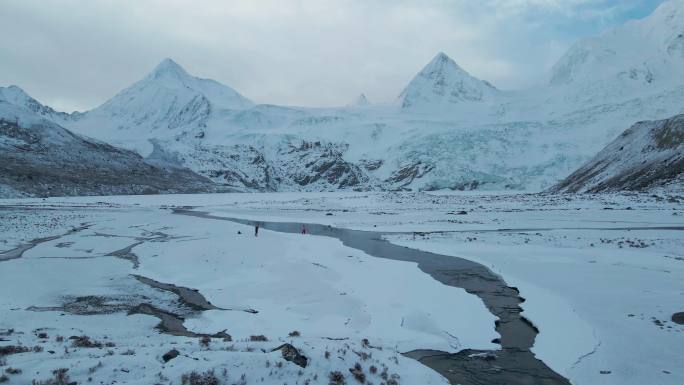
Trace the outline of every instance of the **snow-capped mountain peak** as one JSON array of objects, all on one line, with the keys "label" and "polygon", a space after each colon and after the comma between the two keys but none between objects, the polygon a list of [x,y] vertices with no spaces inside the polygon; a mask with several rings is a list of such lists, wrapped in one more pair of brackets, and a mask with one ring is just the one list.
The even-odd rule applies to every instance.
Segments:
[{"label": "snow-capped mountain peak", "polygon": [[639,86],[657,84],[661,82],[668,82],[681,76],[684,65],[684,0],[670,0],[664,2],[650,15],[642,19],[629,22],[618,28],[609,31],[597,37],[588,38],[580,41],[571,47],[552,69],[550,84],[554,86],[572,84],[594,84],[598,81],[610,81],[610,84],[598,84],[602,88],[617,87],[620,91],[625,86],[634,85]]},{"label": "snow-capped mountain peak", "polygon": [[147,77],[147,79],[154,80],[164,80],[174,82],[182,82],[180,83],[190,82],[193,80],[192,76],[187,73],[181,66],[170,58],[166,58],[156,66],[152,72]]},{"label": "snow-capped mountain peak", "polygon": [[[191,75],[172,59],[164,59],[148,75],[119,93],[99,107],[86,113],[73,128],[90,136],[101,137],[119,145],[126,146],[122,138],[130,136],[121,134],[121,130],[136,130],[135,136],[146,138],[160,136],[164,137],[189,134],[199,135],[217,110],[240,110],[252,107],[253,103],[230,87],[209,79],[198,78]],[[151,147],[145,144],[144,149],[135,147],[140,153],[145,154],[151,151]]]},{"label": "snow-capped mountain peak", "polygon": [[446,67],[451,67],[461,72],[465,73],[465,71],[452,59],[445,53],[440,51],[436,55],[426,66],[423,70],[439,71]]},{"label": "snow-capped mountain peak", "polygon": [[[152,72],[115,96],[97,109],[117,109],[131,103],[144,103],[146,105],[136,106],[145,110],[154,107],[167,110],[174,107],[173,104],[180,108],[178,104],[181,100],[188,101],[192,100],[199,101],[204,100],[215,107],[227,109],[242,109],[251,107],[253,103],[230,87],[213,80],[194,77],[185,71],[181,66],[171,59],[167,58],[157,65]],[[162,105],[150,106],[148,98],[157,99]]]},{"label": "snow-capped mountain peak", "polygon": [[402,92],[399,96],[400,105],[403,109],[444,107],[450,104],[466,102],[479,102],[485,100],[498,91],[492,85],[472,76],[443,52],[439,52],[413,79]]},{"label": "snow-capped mountain peak", "polygon": [[[170,58],[166,58],[159,63],[147,76],[121,93],[139,92],[143,89],[152,88],[156,90],[162,88],[173,90],[180,88],[188,90],[186,92],[202,96],[212,103],[215,107],[229,109],[242,109],[251,107],[253,103],[230,87],[213,80],[200,78],[191,75],[182,67],[176,62]],[[117,99],[117,95],[112,99]]]}]

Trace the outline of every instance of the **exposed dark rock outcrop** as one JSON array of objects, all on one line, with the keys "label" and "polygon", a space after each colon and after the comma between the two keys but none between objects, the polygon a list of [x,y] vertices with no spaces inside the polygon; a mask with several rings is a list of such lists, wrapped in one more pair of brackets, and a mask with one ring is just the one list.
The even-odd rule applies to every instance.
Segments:
[{"label": "exposed dark rock outcrop", "polygon": [[237,144],[229,146],[198,144],[184,151],[170,153],[163,149],[168,147],[163,143],[155,143],[155,149],[148,159],[157,163],[169,163],[181,165],[195,170],[202,175],[221,185],[245,191],[325,191],[348,190],[367,190],[378,189],[380,184],[361,167],[343,158],[347,149],[346,145],[327,142],[286,139],[268,150],[245,144]]},{"label": "exposed dark rock outcrop", "polygon": [[386,181],[388,183],[396,188],[401,188],[410,184],[416,179],[420,178],[431,171],[435,167],[432,165],[419,162],[409,164],[401,167],[392,174]]},{"label": "exposed dark rock outcrop", "polygon": [[384,164],[384,160],[380,159],[363,159],[359,161],[360,166],[369,171],[373,171],[378,169]]},{"label": "exposed dark rock outcrop", "polygon": [[162,359],[165,363],[179,356],[180,354],[179,350],[173,349],[169,351],[162,356]]},{"label": "exposed dark rock outcrop", "polygon": [[672,322],[682,325],[684,325],[684,312],[677,312],[679,313],[674,313],[671,318]]},{"label": "exposed dark rock outcrop", "polygon": [[312,142],[303,141],[297,145],[291,145],[287,151],[281,151],[281,154],[287,153],[290,157],[279,157],[290,161],[287,168],[294,171],[292,178],[297,184],[304,186],[316,183],[323,183],[338,189],[348,189],[357,187],[361,189],[369,189],[370,179],[360,167],[343,159],[343,154],[347,146],[341,146],[330,143]]}]

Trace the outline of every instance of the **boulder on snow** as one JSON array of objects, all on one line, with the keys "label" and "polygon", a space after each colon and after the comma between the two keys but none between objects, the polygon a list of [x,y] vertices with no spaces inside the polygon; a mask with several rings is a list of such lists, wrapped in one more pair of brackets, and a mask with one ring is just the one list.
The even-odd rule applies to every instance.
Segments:
[{"label": "boulder on snow", "polygon": [[180,352],[178,350],[174,349],[171,350],[163,355],[162,358],[165,363],[179,356]]},{"label": "boulder on snow", "polygon": [[287,343],[271,350],[272,352],[274,351],[281,350],[282,356],[285,360],[293,363],[303,368],[307,366],[308,362],[308,358],[300,353],[297,348],[295,348],[292,344]]}]

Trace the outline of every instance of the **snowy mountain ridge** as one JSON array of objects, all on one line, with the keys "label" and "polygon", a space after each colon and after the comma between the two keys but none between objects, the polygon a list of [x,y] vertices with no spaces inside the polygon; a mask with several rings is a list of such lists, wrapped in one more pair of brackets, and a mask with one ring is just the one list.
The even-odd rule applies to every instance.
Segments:
[{"label": "snowy mountain ridge", "polygon": [[42,104],[27,94],[24,90],[14,84],[7,87],[0,87],[0,101],[4,101],[15,105],[23,107],[35,113],[40,116],[50,119],[57,120],[68,120],[76,118],[81,114],[75,113],[70,114],[57,111],[50,107]]},{"label": "snowy mountain ridge", "polygon": [[673,76],[684,76],[682,68],[684,64],[684,0],[670,0],[662,3],[648,18],[628,22],[622,26],[596,37],[585,39],[573,45],[563,57],[553,67],[550,81],[551,85],[560,86],[573,83],[586,85],[598,81],[603,88],[606,79],[614,81],[619,80],[626,86],[660,85],[671,80]]},{"label": "snowy mountain ridge", "polygon": [[365,97],[346,107],[330,108],[287,107],[252,103],[231,88],[210,80],[195,78],[170,59],[164,60],[148,75],[94,110],[52,119],[75,132],[135,151],[159,164],[166,162],[177,167],[186,167],[222,185],[245,191],[280,191],[497,189],[540,190],[552,186],[582,165],[635,121],[664,119],[684,112],[684,54],[679,54],[680,31],[684,30],[684,0],[671,0],[661,5],[651,16],[574,45],[554,68],[550,85],[537,88],[503,92],[467,73],[443,52],[436,55],[403,90],[394,105],[367,105]]}]

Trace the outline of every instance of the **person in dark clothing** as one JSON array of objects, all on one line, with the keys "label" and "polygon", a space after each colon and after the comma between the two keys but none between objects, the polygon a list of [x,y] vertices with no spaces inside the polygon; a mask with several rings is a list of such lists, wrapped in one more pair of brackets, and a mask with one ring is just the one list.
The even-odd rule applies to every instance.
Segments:
[{"label": "person in dark clothing", "polygon": [[307,231],[306,232],[306,228],[305,225],[302,225],[301,232],[301,234],[305,235]]},{"label": "person in dark clothing", "polygon": [[255,223],[255,237],[258,237],[259,227],[259,223]]}]

